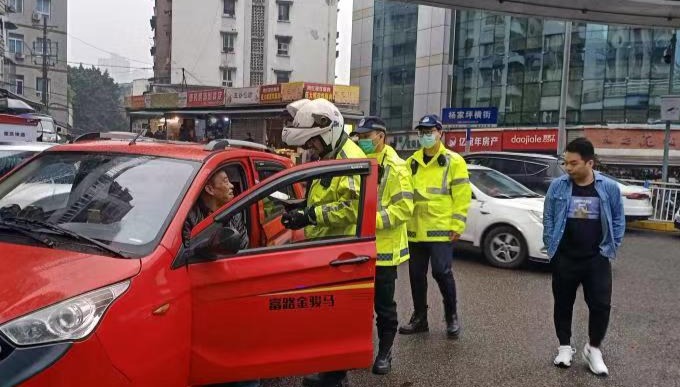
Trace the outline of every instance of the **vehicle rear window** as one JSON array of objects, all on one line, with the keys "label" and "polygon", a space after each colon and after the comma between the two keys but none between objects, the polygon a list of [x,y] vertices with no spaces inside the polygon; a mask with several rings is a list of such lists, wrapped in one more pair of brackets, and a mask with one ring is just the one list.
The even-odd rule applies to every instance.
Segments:
[{"label": "vehicle rear window", "polygon": [[549,169],[549,165],[546,164],[530,162],[526,162],[525,167],[527,175],[541,175],[541,176],[545,175],[545,172]]},{"label": "vehicle rear window", "polygon": [[490,158],[487,167],[488,167],[508,175],[521,175],[525,174],[524,163],[520,161],[508,159],[498,158]]}]

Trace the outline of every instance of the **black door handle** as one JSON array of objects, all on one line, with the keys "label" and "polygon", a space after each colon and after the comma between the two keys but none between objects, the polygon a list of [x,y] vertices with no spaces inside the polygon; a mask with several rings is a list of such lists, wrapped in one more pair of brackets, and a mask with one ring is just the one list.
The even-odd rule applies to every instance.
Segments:
[{"label": "black door handle", "polygon": [[350,265],[356,265],[365,263],[370,261],[370,257],[366,256],[361,256],[353,258],[342,260],[341,259],[337,259],[330,262],[330,266],[337,267],[337,266]]}]

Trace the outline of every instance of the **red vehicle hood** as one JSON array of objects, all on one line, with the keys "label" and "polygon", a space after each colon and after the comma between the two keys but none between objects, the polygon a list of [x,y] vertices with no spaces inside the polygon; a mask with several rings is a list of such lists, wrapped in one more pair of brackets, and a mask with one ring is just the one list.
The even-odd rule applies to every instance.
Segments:
[{"label": "red vehicle hood", "polygon": [[89,291],[133,277],[139,273],[141,266],[140,259],[124,259],[60,250],[4,243],[0,243],[0,324],[39,309]]}]

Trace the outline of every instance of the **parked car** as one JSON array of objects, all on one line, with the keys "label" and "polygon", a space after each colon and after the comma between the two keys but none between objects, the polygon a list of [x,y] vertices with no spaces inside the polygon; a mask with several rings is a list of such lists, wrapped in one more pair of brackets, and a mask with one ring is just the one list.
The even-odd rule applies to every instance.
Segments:
[{"label": "parked car", "polygon": [[[375,235],[378,166],[375,160],[361,159],[317,162],[295,167],[290,160],[265,151],[266,147],[223,139],[204,146],[129,139],[115,140],[87,140],[48,149],[0,179],[0,281],[2,288],[0,315],[0,372],[2,385],[74,387],[101,385],[122,385],[184,387],[370,366],[373,359],[373,288],[376,256]],[[283,212],[305,202],[305,184],[340,176],[360,177],[362,181],[357,199],[356,234],[307,239],[303,231],[289,231],[280,223]],[[234,187],[234,199],[186,232],[186,221],[210,178],[224,170]],[[239,213],[247,226],[248,247],[241,249],[241,234],[228,224]],[[49,167],[64,172],[57,180]]]},{"label": "parked car", "polygon": [[[504,152],[477,152],[464,155],[465,160],[470,164],[479,165],[491,168],[503,173],[536,192],[542,195],[546,194],[551,182],[566,173],[562,167],[559,159],[553,156],[537,154],[527,154]],[[653,208],[651,200],[652,195],[649,189],[624,182],[609,175],[604,175],[618,182],[623,198],[626,221],[645,220],[651,218],[653,214]]]},{"label": "parked car", "polygon": [[55,145],[51,143],[37,142],[0,142],[0,177],[15,168],[18,164],[40,152],[50,148]]},{"label": "parked car", "polygon": [[619,186],[623,198],[624,212],[627,221],[646,220],[653,216],[654,210],[652,203],[652,193],[650,189],[625,182],[615,177],[603,173],[603,175],[615,181]]},{"label": "parked car", "polygon": [[677,210],[679,211],[675,214],[674,221],[674,225],[676,229],[680,230],[680,210]]},{"label": "parked car", "polygon": [[493,169],[475,165],[468,165],[473,194],[473,199],[468,213],[467,228],[461,239],[481,249],[488,262],[494,266],[504,268],[518,268],[529,259],[547,262],[546,250],[543,244],[543,197],[509,177]]},{"label": "parked car", "polygon": [[537,193],[545,196],[552,180],[565,174],[565,172],[561,167],[559,159],[553,156],[538,154],[529,154],[505,152],[478,152],[468,154],[463,156],[468,164],[478,165],[494,169],[508,176]]}]

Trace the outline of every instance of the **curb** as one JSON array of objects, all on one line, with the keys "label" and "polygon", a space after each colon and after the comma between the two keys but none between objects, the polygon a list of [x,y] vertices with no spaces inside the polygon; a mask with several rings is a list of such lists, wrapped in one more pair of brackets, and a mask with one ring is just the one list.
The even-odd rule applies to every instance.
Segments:
[{"label": "curb", "polygon": [[636,229],[648,230],[662,232],[675,232],[677,231],[674,226],[674,222],[650,221],[635,221],[627,224],[627,227],[630,227]]}]

